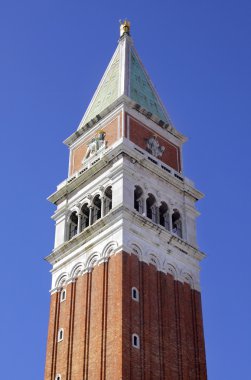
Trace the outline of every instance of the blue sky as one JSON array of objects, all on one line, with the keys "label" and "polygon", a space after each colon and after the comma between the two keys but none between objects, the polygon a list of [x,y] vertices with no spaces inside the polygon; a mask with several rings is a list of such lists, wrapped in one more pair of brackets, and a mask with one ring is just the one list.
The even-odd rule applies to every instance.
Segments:
[{"label": "blue sky", "polygon": [[43,259],[53,248],[54,227],[50,217],[55,209],[45,199],[67,175],[68,159],[67,147],[60,143],[75,130],[116,47],[119,34],[118,19],[126,17],[132,21],[132,35],[139,54],[154,83],[177,129],[190,138],[184,147],[184,161],[185,175],[194,180],[197,186],[206,196],[197,206],[202,215],[198,221],[198,237],[200,248],[208,255],[202,266],[201,278],[208,372],[210,380],[233,380],[250,378],[251,313],[250,298],[250,211],[251,47],[251,2],[243,0],[200,1],[170,0],[153,2],[140,0],[93,2],[57,0],[31,1],[10,0],[1,4],[0,21],[0,110],[2,179],[0,188],[2,202],[1,235],[2,239],[1,260],[2,289],[0,334],[1,378],[6,379],[36,380],[43,378],[44,363],[49,307],[50,267]]}]

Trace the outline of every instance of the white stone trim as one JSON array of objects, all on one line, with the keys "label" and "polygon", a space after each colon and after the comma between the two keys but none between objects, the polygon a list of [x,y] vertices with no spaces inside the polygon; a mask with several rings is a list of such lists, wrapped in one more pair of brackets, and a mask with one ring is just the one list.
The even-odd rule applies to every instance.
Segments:
[{"label": "white stone trim", "polygon": [[[137,162],[142,166],[158,175],[168,183],[172,184],[178,189],[188,195],[197,199],[201,199],[204,195],[194,188],[191,182],[184,177],[183,176],[183,181],[179,180],[176,176],[182,177],[182,175],[161,161],[155,158],[158,165],[154,164],[147,159],[148,155],[151,155],[137,146],[126,138],[123,138],[114,143],[113,147],[107,151],[100,161],[83,173],[81,170],[75,173],[73,177],[65,181],[63,185],[60,185],[60,188],[47,199],[55,204],[59,199],[63,199],[63,197],[73,191],[88,179],[90,182],[90,177],[92,173],[105,167],[109,161],[114,161],[117,156],[123,152]],[[162,170],[161,164],[170,170],[170,173],[163,169]],[[141,154],[137,151],[143,152]]]},{"label": "white stone trim", "polygon": [[64,340],[64,329],[63,328],[59,328],[57,336],[57,342],[60,342]]},{"label": "white stone trim", "polygon": [[67,281],[68,275],[66,272],[63,272],[63,274],[62,272],[55,283],[55,287],[59,289],[64,285],[65,285]]},{"label": "white stone trim", "polygon": [[[155,266],[156,270],[173,276],[175,280],[188,283],[192,289],[200,290],[199,283],[199,268],[196,270],[190,265],[191,272],[188,272],[189,263],[182,262],[180,257],[178,261],[174,256],[151,251],[141,254],[134,248],[139,244],[131,243],[132,250],[124,250],[125,253],[119,253],[122,254],[132,254],[136,255],[139,261],[142,261],[149,265],[151,264]],[[104,250],[100,252],[96,251],[92,253],[82,257],[82,262],[78,262],[77,264],[72,263],[72,267],[68,265],[69,269],[66,279],[66,283],[74,281],[76,277],[80,276],[92,271],[95,266],[108,262],[110,256],[117,254],[116,249],[117,245],[114,241],[108,244],[111,249],[104,248]],[[57,284],[62,276],[63,275],[59,275],[53,282]],[[53,291],[58,291],[60,288],[54,288]]]},{"label": "white stone trim", "polygon": [[[132,347],[139,349],[140,349],[140,338],[138,334],[134,333],[132,335]],[[137,342],[135,345],[135,337]]]},{"label": "white stone trim", "polygon": [[[139,302],[139,291],[136,287],[132,287],[131,290],[131,296],[134,301]],[[135,296],[134,294],[135,292]]]},{"label": "white stone trim", "polygon": [[66,302],[67,291],[64,287],[62,290],[61,288],[60,295],[60,303],[64,302],[65,300]]},{"label": "white stone trim", "polygon": [[84,270],[83,265],[83,263],[81,262],[77,262],[79,263],[75,264],[71,271],[69,276],[71,277],[69,278],[75,278],[79,276],[83,271]]}]

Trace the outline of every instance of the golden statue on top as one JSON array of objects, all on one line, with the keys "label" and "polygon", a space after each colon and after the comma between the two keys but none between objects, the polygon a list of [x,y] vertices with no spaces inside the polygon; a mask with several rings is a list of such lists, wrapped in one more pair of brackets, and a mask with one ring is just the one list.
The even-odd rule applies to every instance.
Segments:
[{"label": "golden statue on top", "polygon": [[125,21],[120,20],[120,36],[121,38],[124,34],[128,34],[129,36],[130,32],[130,21],[126,20],[123,20]]}]

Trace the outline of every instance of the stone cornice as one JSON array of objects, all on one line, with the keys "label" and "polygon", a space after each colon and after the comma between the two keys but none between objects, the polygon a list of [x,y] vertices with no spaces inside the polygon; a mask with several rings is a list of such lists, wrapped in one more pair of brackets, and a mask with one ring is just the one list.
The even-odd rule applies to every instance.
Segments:
[{"label": "stone cornice", "polygon": [[66,180],[58,186],[58,190],[50,196],[48,198],[49,201],[56,204],[63,198],[73,191],[85,182],[91,180],[109,163],[113,163],[121,154],[127,156],[146,168],[151,172],[156,174],[170,183],[181,191],[191,196],[193,199],[198,200],[202,198],[203,194],[197,190],[192,185],[192,183],[180,174],[175,172],[172,168],[168,169],[168,166],[157,159],[153,160],[159,164],[157,165],[153,163],[148,158],[149,154],[138,147],[126,139],[122,139],[111,148],[106,151],[101,159],[88,169],[82,169]]},{"label": "stone cornice", "polygon": [[64,144],[70,146],[81,136],[87,133],[110,113],[122,106],[128,107],[128,111],[130,112],[130,109],[136,110],[139,114],[143,115],[148,119],[153,121],[159,127],[167,131],[183,142],[187,141],[186,137],[175,129],[171,123],[166,123],[164,122],[156,116],[151,114],[141,106],[125,95],[122,95],[106,108],[98,115],[90,121],[81,127],[72,134],[65,140],[64,139]]}]

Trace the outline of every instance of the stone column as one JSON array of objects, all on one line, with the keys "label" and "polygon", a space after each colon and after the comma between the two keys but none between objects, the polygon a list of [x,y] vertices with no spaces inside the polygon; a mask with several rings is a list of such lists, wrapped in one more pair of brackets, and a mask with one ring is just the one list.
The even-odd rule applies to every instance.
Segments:
[{"label": "stone column", "polygon": [[104,195],[102,195],[101,197],[100,195],[101,203],[101,218],[104,217],[105,213],[105,200],[106,200]]},{"label": "stone column", "polygon": [[92,220],[93,206],[90,206],[89,209],[90,210],[89,215],[89,227],[92,223]]},{"label": "stone column", "polygon": [[81,226],[82,214],[79,210],[78,215],[78,222],[77,229],[77,233],[78,235],[81,231]]}]

